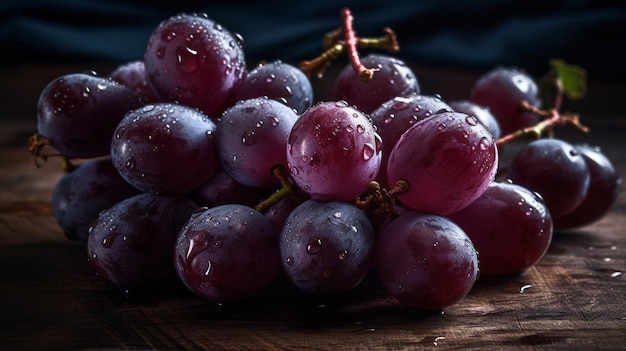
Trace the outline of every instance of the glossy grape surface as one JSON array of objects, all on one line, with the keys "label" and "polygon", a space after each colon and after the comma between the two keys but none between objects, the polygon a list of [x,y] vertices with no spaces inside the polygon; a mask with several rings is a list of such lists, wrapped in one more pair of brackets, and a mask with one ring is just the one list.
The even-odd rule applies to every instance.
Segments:
[{"label": "glossy grape surface", "polygon": [[523,100],[527,101],[531,106],[540,107],[541,103],[538,93],[539,89],[533,78],[524,71],[520,69],[508,67],[498,67],[486,73],[476,81],[471,90],[469,100],[482,106],[489,108],[496,118],[501,129],[502,134],[505,135],[526,127],[536,124],[540,120],[537,115],[519,110],[519,103]]},{"label": "glossy grape surface", "polygon": [[306,75],[299,68],[279,60],[268,63],[258,65],[248,73],[242,85],[237,92],[234,100],[236,101],[265,96],[284,103],[288,106],[294,109],[297,114],[303,113],[313,102],[313,89],[311,83]]},{"label": "glossy grape surface", "polygon": [[117,125],[129,110],[139,107],[142,103],[139,97],[128,88],[110,79],[82,73],[73,73],[61,76],[53,80],[44,88],[40,94],[37,106],[38,133],[49,139],[51,146],[64,155],[70,158],[89,158],[109,155],[111,138]]},{"label": "glossy grape surface", "polygon": [[622,187],[622,179],[617,170],[607,156],[603,153],[599,147],[592,146],[588,144],[575,144],[574,146],[582,156],[588,168],[590,177],[589,188],[587,194],[581,203],[572,211],[563,216],[554,218],[554,225],[556,230],[579,228],[593,223],[604,217],[616,202]]},{"label": "glossy grape surface", "polygon": [[324,201],[351,200],[362,194],[370,181],[374,180],[379,170],[381,159],[381,140],[368,116],[350,106],[344,101],[336,102],[321,102],[311,107],[300,116],[294,125],[288,139],[287,150],[288,169],[298,187],[316,200]]},{"label": "glossy grape surface", "polygon": [[444,217],[412,211],[407,211],[380,229],[377,237],[375,267],[380,279],[390,294],[406,305],[422,311],[437,311],[456,303],[466,296],[474,285],[478,275],[478,257],[472,242],[463,230],[453,222]]},{"label": "glossy grape surface", "polygon": [[278,245],[278,232],[262,214],[244,205],[231,204],[218,206],[198,212],[181,229],[176,242],[174,261],[177,273],[186,286],[197,295],[209,301],[220,302],[232,301],[248,297],[260,292],[276,278],[280,271],[280,257]]},{"label": "glossy grape surface", "polygon": [[436,113],[445,111],[452,112],[452,108],[437,96],[414,94],[406,97],[397,97],[385,102],[371,113],[370,117],[383,141],[382,148],[382,157],[380,170],[376,178],[380,185],[387,188],[392,188],[394,184],[388,184],[387,179],[387,163],[391,152],[397,141],[403,133],[417,122],[431,116]]},{"label": "glossy grape surface", "polygon": [[197,203],[203,206],[211,207],[228,204],[236,203],[253,207],[264,197],[268,195],[266,190],[255,187],[244,185],[236,181],[220,168],[210,179],[209,179],[193,190],[192,194]]},{"label": "glossy grape surface", "polygon": [[313,200],[308,200],[296,207],[285,220],[279,241],[283,267],[287,276],[297,287],[306,292],[317,295],[333,295],[347,292],[356,287],[370,269],[373,260],[375,235],[373,227],[365,215],[354,205],[344,202],[320,202]]},{"label": "glossy grape surface", "polygon": [[156,103],[129,112],[119,124],[110,143],[113,164],[123,178],[136,187],[147,192],[163,194],[170,193],[188,193],[211,177],[219,168],[219,162],[216,155],[214,137],[216,126],[206,115],[191,107],[169,103]]},{"label": "glossy grape surface", "polygon": [[448,102],[448,104],[454,111],[468,114],[473,116],[477,118],[489,131],[492,135],[495,140],[499,139],[502,135],[502,131],[496,118],[493,114],[489,108],[480,105],[474,102],[467,100],[457,100]]},{"label": "glossy grape surface", "polygon": [[412,209],[445,215],[455,212],[466,206],[478,197],[495,177],[498,164],[498,153],[494,140],[489,132],[475,117],[455,112],[445,112],[434,115],[415,124],[402,135],[391,152],[387,167],[389,183],[394,184],[400,179],[409,182],[410,191],[397,197],[401,202]]},{"label": "glossy grape surface", "polygon": [[140,194],[140,190],[134,187],[121,177],[113,165],[110,158],[100,158],[86,161],[80,164],[76,169],[69,173],[65,173],[57,182],[53,190],[51,202],[54,216],[67,237],[72,240],[87,241],[88,231],[91,224],[98,216],[100,212],[129,197]]},{"label": "glossy grape surface", "polygon": [[134,288],[143,288],[160,284],[171,284],[176,278],[173,263],[174,246],[179,230],[198,207],[190,198],[180,195],[155,195],[146,193],[134,196],[122,201],[102,212],[92,225],[87,242],[87,249],[90,263],[101,276],[123,289]]},{"label": "glossy grape surface", "polygon": [[280,102],[263,97],[240,101],[225,111],[219,120],[215,136],[217,152],[220,163],[225,172],[238,182],[248,186],[265,187],[271,187],[279,184],[279,180],[272,174],[272,168],[278,164],[287,169],[287,158],[285,152],[289,135],[293,126],[299,117],[291,108]]},{"label": "glossy grape surface", "polygon": [[247,71],[241,39],[220,24],[210,19],[204,14],[190,14],[182,13],[162,21],[149,37],[144,57],[145,67],[148,80],[160,98],[165,101],[172,101],[198,108],[214,120],[233,102],[234,95],[243,82]]},{"label": "glossy grape surface", "polygon": [[143,103],[152,103],[159,102],[160,100],[149,83],[146,75],[144,62],[141,59],[136,61],[133,61],[122,64],[115,68],[109,75],[110,78],[119,83],[127,87],[133,91],[141,98]]},{"label": "glossy grape surface", "polygon": [[420,87],[417,78],[411,68],[403,61],[397,58],[390,56],[372,53],[361,58],[361,62],[365,67],[376,70],[373,76],[368,82],[362,80],[350,64],[346,65],[337,78],[333,89],[332,100],[338,101],[343,100],[347,101],[350,105],[354,105],[361,111],[368,114],[372,112],[382,104],[387,101],[399,96],[407,96],[420,93]]},{"label": "glossy grape surface", "polygon": [[553,229],[552,219],[542,199],[533,192],[521,186],[509,183],[499,183],[493,182],[479,198],[463,209],[448,216],[461,227],[470,238],[479,254],[481,275],[513,275],[522,273],[535,264],[544,256],[551,242]]},{"label": "glossy grape surface", "polygon": [[584,159],[580,152],[571,144],[563,140],[543,138],[531,142],[524,146],[514,157],[507,171],[507,177],[515,183],[537,192],[542,196],[553,218],[562,216],[574,210],[584,199],[589,189],[590,175]]}]

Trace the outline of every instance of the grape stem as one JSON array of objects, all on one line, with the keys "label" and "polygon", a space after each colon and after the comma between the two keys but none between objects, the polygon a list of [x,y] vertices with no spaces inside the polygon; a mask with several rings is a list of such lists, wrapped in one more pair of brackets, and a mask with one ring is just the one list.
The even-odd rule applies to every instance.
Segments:
[{"label": "grape stem", "polygon": [[364,199],[357,198],[354,202],[355,205],[365,212],[369,212],[385,214],[391,217],[392,219],[398,216],[399,214],[394,208],[396,201],[396,197],[409,191],[410,187],[409,183],[404,180],[398,180],[395,185],[391,190],[387,190],[381,187],[379,183],[375,181],[371,181],[368,186]]},{"label": "grape stem", "polygon": [[266,213],[270,208],[281,200],[290,196],[293,196],[297,193],[295,185],[289,180],[287,176],[283,165],[279,164],[273,166],[271,170],[272,174],[280,181],[281,188],[255,206],[256,210],[262,213]]},{"label": "grape stem", "polygon": [[60,157],[62,161],[62,167],[65,172],[68,173],[74,170],[76,166],[70,162],[70,159],[64,155],[59,153],[47,154],[42,151],[51,145],[48,139],[37,133],[34,133],[29,139],[29,152],[33,155],[35,164],[37,168],[41,167],[43,162],[45,162],[51,157]]},{"label": "grape stem", "polygon": [[311,60],[302,61],[299,66],[302,71],[308,76],[312,74],[321,77],[331,63],[343,54],[347,49],[349,58],[351,63],[361,78],[370,79],[373,74],[374,70],[366,68],[361,64],[357,49],[364,48],[384,49],[390,52],[397,52],[401,49],[395,33],[389,26],[383,29],[384,35],[373,38],[359,38],[354,31],[352,23],[353,17],[349,9],[345,8],[342,12],[342,27],[336,29],[326,34],[322,43],[325,51],[319,56]]},{"label": "grape stem", "polygon": [[496,140],[496,145],[499,147],[513,141],[526,138],[540,138],[544,132],[550,132],[557,126],[571,125],[584,133],[589,133],[589,128],[583,125],[578,114],[570,113],[560,113],[557,108],[553,108],[546,110],[540,109],[530,104],[525,100],[520,103],[519,107],[521,110],[533,113],[543,118],[544,119],[533,126],[521,129],[506,135]]}]

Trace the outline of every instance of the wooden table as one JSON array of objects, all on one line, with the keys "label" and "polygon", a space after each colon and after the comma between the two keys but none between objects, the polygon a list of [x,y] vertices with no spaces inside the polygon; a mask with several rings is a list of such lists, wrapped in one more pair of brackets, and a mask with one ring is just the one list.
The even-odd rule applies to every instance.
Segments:
[{"label": "wooden table", "polygon": [[[126,294],[99,278],[88,265],[84,245],[66,239],[52,216],[50,201],[51,191],[61,172],[60,163],[52,161],[37,169],[27,151],[26,138],[35,131],[34,107],[38,92],[49,78],[72,70],[66,64],[50,67],[3,67],[0,94],[4,94],[2,106],[15,106],[3,111],[0,132],[0,350],[7,350],[180,349],[223,350],[406,350],[425,349],[490,350],[626,350],[626,195],[622,194],[611,212],[601,221],[575,232],[555,234],[550,249],[541,261],[521,276],[497,279],[481,278],[467,297],[441,314],[426,315],[407,309],[388,296],[372,275],[355,290],[346,296],[329,299],[314,299],[305,296],[283,281],[278,281],[260,296],[232,305],[215,305],[201,300],[179,285],[146,294]],[[585,137],[567,131],[562,136],[583,139],[601,146],[617,166],[622,175],[626,175],[625,137],[626,120],[617,108],[623,100],[624,87],[602,85],[595,91],[590,87],[590,104],[578,103],[573,105],[591,116],[582,118],[593,132]],[[460,98],[477,75],[433,70],[420,71],[424,91],[443,91],[444,98]],[[10,78],[30,76],[25,89]],[[623,97],[611,108],[604,99],[608,97]],[[445,92],[444,77],[457,88]]]}]

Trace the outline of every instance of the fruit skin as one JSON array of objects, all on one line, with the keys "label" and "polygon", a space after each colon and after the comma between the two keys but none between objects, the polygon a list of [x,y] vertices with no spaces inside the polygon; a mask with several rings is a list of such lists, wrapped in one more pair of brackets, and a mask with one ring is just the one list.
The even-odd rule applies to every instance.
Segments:
[{"label": "fruit skin", "polygon": [[200,109],[211,118],[215,119],[233,102],[232,98],[243,82],[247,73],[244,53],[241,39],[216,22],[208,18],[207,14],[195,14],[181,13],[161,22],[149,37],[144,56],[145,69],[149,82],[162,101],[173,101]]},{"label": "fruit skin", "polygon": [[544,138],[535,140],[523,146],[514,157],[507,170],[507,176],[512,182],[523,186],[540,194],[544,200],[549,211],[553,218],[562,216],[572,211],[582,202],[588,191],[590,179],[589,171],[583,158],[573,145],[563,140],[552,138]]},{"label": "fruit skin", "polygon": [[387,166],[389,184],[394,184],[399,180],[407,181],[410,187],[409,191],[397,197],[407,207],[417,210],[446,215],[455,212],[468,205],[480,195],[494,179],[498,164],[498,151],[491,134],[474,116],[456,112],[446,112],[436,114],[418,122],[408,129],[399,139],[391,152]]},{"label": "fruit skin", "polygon": [[390,294],[406,305],[421,311],[437,311],[456,303],[466,296],[473,286],[478,276],[478,256],[471,240],[461,228],[446,217],[414,211],[407,211],[383,227],[377,236],[375,268],[381,281]]},{"label": "fruit skin", "polygon": [[516,275],[522,273],[535,264],[544,256],[552,240],[553,228],[553,221],[542,199],[533,192],[521,186],[509,183],[499,183],[493,182],[479,198],[463,209],[448,216],[453,221],[461,227],[470,238],[479,254],[481,275]]},{"label": "fruit skin", "polygon": [[52,146],[60,153],[70,158],[89,158],[102,156],[110,154],[110,140],[117,125],[129,110],[140,107],[142,103],[141,99],[130,89],[110,79],[82,73],[71,73],[57,78],[48,83],[40,94],[37,106],[38,133],[47,138]]}]

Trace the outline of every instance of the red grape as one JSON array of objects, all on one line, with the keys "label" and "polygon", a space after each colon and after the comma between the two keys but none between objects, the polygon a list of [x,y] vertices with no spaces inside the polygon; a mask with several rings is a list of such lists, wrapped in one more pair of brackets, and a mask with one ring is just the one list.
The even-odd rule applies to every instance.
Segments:
[{"label": "red grape", "polygon": [[476,199],[494,179],[498,164],[498,154],[496,145],[490,133],[475,117],[455,112],[446,112],[436,114],[415,124],[402,135],[391,152],[387,167],[389,184],[394,184],[399,180],[406,180],[411,188],[407,193],[399,195],[398,199],[409,208],[445,215],[458,211]]},{"label": "red grape", "polygon": [[231,104],[234,95],[243,82],[246,74],[246,64],[241,39],[218,23],[210,19],[204,14],[188,14],[182,13],[162,21],[149,37],[144,57],[146,74],[150,83],[162,100],[171,101],[198,108],[214,120]]},{"label": "red grape", "polygon": [[379,170],[381,159],[381,141],[370,120],[365,114],[349,106],[343,101],[337,102],[320,102],[305,111],[295,123],[289,136],[287,147],[287,157],[288,167],[297,186],[313,198],[320,201],[351,200],[362,194],[366,189],[368,183],[374,179]]},{"label": "red grape", "polygon": [[468,114],[476,117],[489,131],[492,135],[495,140],[499,139],[502,135],[501,129],[496,118],[493,114],[490,109],[468,100],[457,100],[448,102],[449,105],[454,111]]},{"label": "red grape", "polygon": [[138,61],[133,61],[122,64],[115,68],[109,75],[109,77],[132,90],[141,98],[144,103],[152,103],[159,102],[160,100],[149,83],[145,71],[145,66],[143,60],[136,60]]},{"label": "red grape", "polygon": [[375,268],[381,281],[391,295],[407,306],[424,311],[437,311],[458,302],[468,294],[478,277],[478,256],[472,242],[463,230],[453,222],[444,217],[412,211],[407,211],[383,227],[377,235]]}]

